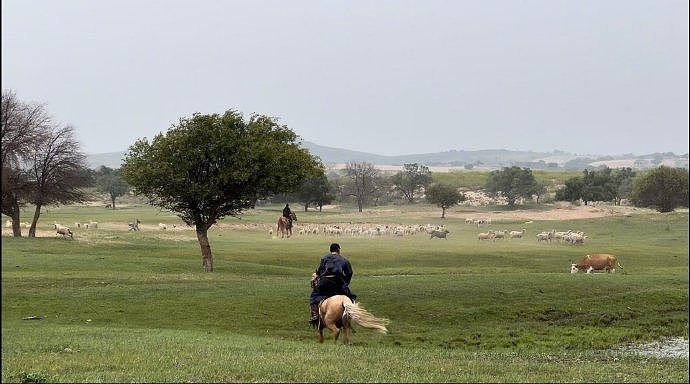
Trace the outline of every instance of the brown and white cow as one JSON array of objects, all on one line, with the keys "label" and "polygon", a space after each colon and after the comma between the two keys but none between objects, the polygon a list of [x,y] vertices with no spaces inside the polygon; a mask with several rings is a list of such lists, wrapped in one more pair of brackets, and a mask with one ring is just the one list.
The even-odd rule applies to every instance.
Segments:
[{"label": "brown and white cow", "polygon": [[576,273],[580,271],[585,271],[588,273],[599,270],[604,270],[608,273],[615,272],[615,267],[624,268],[617,261],[616,256],[609,254],[587,254],[578,263],[571,263],[571,273]]}]

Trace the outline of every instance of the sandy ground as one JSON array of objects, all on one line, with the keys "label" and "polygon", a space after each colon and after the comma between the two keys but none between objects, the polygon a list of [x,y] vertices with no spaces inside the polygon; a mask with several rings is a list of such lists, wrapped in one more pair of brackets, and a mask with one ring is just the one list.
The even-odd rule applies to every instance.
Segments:
[{"label": "sandy ground", "polygon": [[591,206],[577,206],[566,204],[560,204],[551,209],[546,211],[524,210],[498,211],[487,213],[451,213],[448,217],[461,218],[490,218],[494,221],[507,220],[564,220],[579,219],[596,218],[612,216],[627,216],[638,213],[649,212],[649,210],[636,208],[629,206],[603,206],[599,207]]}]

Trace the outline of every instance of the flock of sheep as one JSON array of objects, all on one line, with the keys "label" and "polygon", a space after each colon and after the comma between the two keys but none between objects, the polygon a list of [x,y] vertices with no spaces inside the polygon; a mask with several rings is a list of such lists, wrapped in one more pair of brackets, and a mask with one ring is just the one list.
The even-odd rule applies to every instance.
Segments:
[{"label": "flock of sheep", "polygon": [[[437,238],[447,239],[449,232],[444,225],[434,225],[430,224],[422,225],[354,224],[350,223],[346,224],[308,224],[297,229],[295,234],[302,235],[345,236],[360,236],[375,237],[386,236],[403,237],[423,233],[430,235],[430,239]],[[565,231],[558,231],[554,229],[548,232],[543,231],[535,235],[538,243],[544,242],[549,243],[556,241],[562,244],[582,245],[588,237],[584,232],[571,230]],[[479,241],[488,240],[493,241],[504,239],[520,239],[524,237],[526,229],[517,230],[490,230],[476,234]],[[251,223],[232,227],[236,229],[253,230],[269,227],[268,234],[271,238],[274,234],[274,228],[265,224]],[[70,228],[55,222],[53,226],[57,235],[64,237],[73,237],[73,233]],[[479,218],[473,219],[467,218],[464,223],[474,225],[491,224],[491,218]],[[93,221],[85,223],[75,222],[75,228],[98,229],[98,222]],[[179,229],[178,225],[172,224],[158,223],[159,230]],[[130,231],[139,231],[140,220],[136,219],[131,223],[127,223]],[[11,222],[9,219],[5,224],[6,228],[11,227]],[[22,227],[29,228],[29,223],[21,223]]]},{"label": "flock of sheep", "polygon": [[584,244],[584,240],[588,238],[588,237],[584,232],[571,230],[558,232],[554,228],[554,230],[547,232],[542,232],[536,235],[538,242],[546,242],[550,243],[555,240],[561,243],[567,243],[573,245]]},{"label": "flock of sheep", "polygon": [[[424,233],[431,235],[433,231],[447,231],[444,225],[435,226],[430,224],[424,225],[386,225],[382,224],[374,225],[359,225],[350,223],[348,224],[327,224],[323,225],[315,224],[309,224],[297,229],[293,234],[304,235],[344,236],[366,236],[370,237],[379,236],[395,236],[400,237]],[[275,230],[272,228],[268,229],[268,236],[273,236]]]}]

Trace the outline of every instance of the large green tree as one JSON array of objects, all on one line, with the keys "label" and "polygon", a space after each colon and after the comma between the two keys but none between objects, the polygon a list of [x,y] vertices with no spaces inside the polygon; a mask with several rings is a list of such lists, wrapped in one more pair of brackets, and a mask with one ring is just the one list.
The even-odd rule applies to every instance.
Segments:
[{"label": "large green tree", "polygon": [[334,198],[331,192],[332,188],[324,172],[319,173],[304,180],[297,194],[297,198],[304,206],[305,211],[307,211],[310,204],[314,204],[319,207],[319,211],[321,211],[324,204],[329,204]]},{"label": "large green tree", "polygon": [[99,191],[108,195],[111,202],[111,208],[115,210],[115,202],[117,197],[123,196],[130,191],[130,187],[123,177],[120,169],[112,169],[106,166],[101,166],[95,173],[95,177],[97,188]]},{"label": "large green tree", "polygon": [[634,184],[630,197],[631,201],[635,206],[644,207],[652,207],[661,212],[669,212],[680,206],[688,207],[688,170],[680,168],[672,168],[665,166],[661,166],[638,178]]},{"label": "large green tree", "polygon": [[446,184],[437,183],[429,186],[425,192],[427,201],[432,204],[436,205],[442,209],[442,214],[441,218],[445,218],[445,214],[446,210],[462,201],[466,200],[466,196],[458,191],[456,187]]},{"label": "large green tree", "polygon": [[391,181],[397,191],[399,191],[409,203],[414,203],[414,192],[422,187],[427,188],[432,181],[432,176],[428,167],[417,163],[412,163],[410,164],[404,164],[403,170],[400,171],[391,177]]},{"label": "large green tree", "polygon": [[517,199],[521,197],[530,198],[538,186],[530,168],[510,167],[506,167],[500,170],[490,172],[485,188],[490,193],[494,195],[501,195],[507,199],[508,206],[513,207]]},{"label": "large green tree", "polygon": [[239,111],[229,110],[222,114],[197,114],[182,119],[165,133],[156,135],[151,142],[141,138],[130,147],[121,169],[125,178],[137,192],[148,197],[151,203],[174,212],[187,224],[195,227],[202,254],[203,269],[208,272],[213,270],[213,260],[208,237],[208,229],[225,216],[237,216],[247,209],[253,208],[257,200],[275,194],[296,191],[306,177],[314,174],[321,165],[306,149],[300,148],[296,134],[286,126],[278,124],[275,118],[252,114],[247,120]]}]

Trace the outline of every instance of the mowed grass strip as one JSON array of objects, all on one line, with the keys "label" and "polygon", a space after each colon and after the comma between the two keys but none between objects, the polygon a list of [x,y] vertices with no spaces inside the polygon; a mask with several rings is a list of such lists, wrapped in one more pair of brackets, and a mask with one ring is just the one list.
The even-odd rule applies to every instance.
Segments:
[{"label": "mowed grass strip", "polygon": [[49,326],[35,322],[20,328],[3,328],[3,382],[19,381],[28,377],[47,381],[114,382],[136,381],[145,382],[291,382],[467,382],[627,382],[687,382],[686,359],[661,359],[601,352],[584,352],[564,351],[552,353],[499,351],[471,352],[458,349],[429,348],[373,347],[366,345],[344,346],[327,343],[323,345],[278,339],[269,335],[253,337],[224,332],[210,331],[152,329],[127,329],[91,326]]},{"label": "mowed grass strip", "polygon": [[[488,243],[476,240],[477,228],[457,220],[445,221],[452,234],[448,240],[430,239],[423,234],[400,238],[379,238],[306,236],[283,240],[268,237],[264,231],[214,230],[210,236],[215,257],[216,272],[203,274],[197,242],[166,239],[163,231],[130,232],[110,230],[78,231],[77,240],[2,238],[2,273],[3,381],[20,381],[24,375],[37,375],[52,381],[544,381],[687,381],[686,360],[638,358],[606,352],[622,343],[688,335],[688,213],[568,221],[493,223],[491,228],[528,229],[525,239]],[[376,315],[392,319],[389,336],[362,330],[355,334],[353,347],[316,345],[312,329],[306,325],[309,276],[332,240],[340,242],[356,272],[352,287],[365,307]],[[569,261],[594,252],[617,253],[624,268],[611,275],[568,274]],[[552,228],[582,230],[591,236],[583,247],[536,243],[534,233]],[[275,212],[256,210],[251,215],[267,221]],[[347,362],[353,369],[336,367],[324,376],[324,368]],[[146,215],[156,215],[157,209],[137,207]],[[20,320],[28,316],[43,316],[42,320]]]}]

